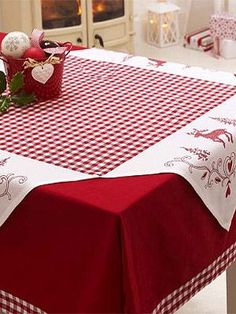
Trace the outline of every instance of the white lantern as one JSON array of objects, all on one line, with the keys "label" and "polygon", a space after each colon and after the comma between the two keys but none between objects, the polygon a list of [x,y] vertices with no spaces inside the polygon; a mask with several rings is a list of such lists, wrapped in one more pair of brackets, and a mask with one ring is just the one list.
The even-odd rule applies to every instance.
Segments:
[{"label": "white lantern", "polygon": [[157,2],[153,3],[148,6],[148,16],[147,35],[147,39],[148,43],[154,45],[158,47],[164,47],[174,45],[178,43],[179,39],[179,34],[178,15],[180,8],[174,4],[161,0]]}]

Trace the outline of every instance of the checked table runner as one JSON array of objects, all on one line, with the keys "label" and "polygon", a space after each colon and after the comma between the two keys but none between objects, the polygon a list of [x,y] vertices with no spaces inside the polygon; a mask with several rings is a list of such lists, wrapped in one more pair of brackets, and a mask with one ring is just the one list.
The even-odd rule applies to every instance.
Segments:
[{"label": "checked table runner", "polygon": [[82,59],[78,61],[78,57],[70,56],[66,61],[62,96],[55,100],[42,102],[26,108],[11,108],[8,114],[2,119],[0,127],[1,135],[1,149],[10,152],[74,170],[94,175],[104,175],[126,161],[184,126],[220,104],[235,94],[235,86],[228,85],[180,76],[147,69],[130,67],[125,65]]},{"label": "checked table runner", "polygon": [[[206,80],[170,73],[164,70],[165,64],[159,63],[153,60],[147,60],[145,67],[135,67],[127,65],[132,60],[132,56],[122,55],[119,63],[86,59],[75,56],[69,56],[66,61],[62,96],[56,100],[41,102],[25,108],[10,108],[9,112],[2,117],[0,128],[1,134],[1,150],[51,164],[96,177],[107,175],[121,165],[152,146],[228,100],[236,94],[235,86],[219,82]],[[205,279],[200,281],[196,278],[189,282],[163,300],[154,310],[155,313],[170,313],[177,308],[189,297],[209,282],[235,259],[235,248],[233,246],[214,263],[200,275]],[[3,158],[0,164],[1,168],[8,162],[7,158]],[[9,308],[9,304],[4,304],[5,308]],[[2,295],[8,294],[2,290]],[[227,261],[223,260],[226,255]]]}]

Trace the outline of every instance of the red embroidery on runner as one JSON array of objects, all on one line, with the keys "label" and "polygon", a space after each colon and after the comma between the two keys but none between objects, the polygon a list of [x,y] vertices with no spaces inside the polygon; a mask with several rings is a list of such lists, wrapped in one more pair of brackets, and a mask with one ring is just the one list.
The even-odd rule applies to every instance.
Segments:
[{"label": "red embroidery on runner", "polygon": [[5,165],[7,161],[10,157],[2,159],[0,161],[0,166],[4,166]]},{"label": "red embroidery on runner", "polygon": [[232,134],[225,129],[217,129],[210,131],[208,129],[202,130],[198,130],[194,128],[192,132],[186,133],[189,135],[194,135],[194,137],[201,137],[212,140],[214,142],[218,142],[223,144],[223,145],[225,149],[225,142],[220,136],[224,135],[227,139],[228,141],[229,142],[233,143],[233,138]]},{"label": "red embroidery on runner", "polygon": [[205,150],[198,148],[194,148],[180,147],[191,153],[197,156],[198,156],[198,160],[200,160],[207,161],[209,156],[210,156],[210,152],[204,149]]},{"label": "red embroidery on runner", "polygon": [[5,175],[1,175],[0,178],[0,187],[2,184],[3,188],[3,192],[1,194],[0,192],[0,197],[2,197],[7,196],[9,201],[13,198],[12,197],[10,191],[10,185],[13,180],[17,180],[18,182],[18,184],[23,184],[27,181],[27,177],[25,176],[20,175],[16,175],[12,173]]},{"label": "red embroidery on runner", "polygon": [[209,117],[212,119],[225,124],[234,125],[232,126],[236,127],[236,119],[223,118],[219,117]]},{"label": "red embroidery on runner", "polygon": [[226,199],[231,193],[232,186],[231,185],[231,181],[232,177],[235,177],[236,173],[236,155],[233,151],[230,155],[225,157],[225,159],[219,158],[215,161],[213,161],[209,167],[204,165],[200,166],[196,165],[189,161],[193,158],[190,156],[186,156],[174,158],[174,159],[165,163],[165,166],[170,167],[174,166],[175,163],[185,163],[188,167],[189,172],[193,174],[193,170],[202,171],[203,173],[201,177],[202,180],[206,180],[205,188],[211,188],[215,184],[221,184],[222,188],[226,187],[225,195]]}]

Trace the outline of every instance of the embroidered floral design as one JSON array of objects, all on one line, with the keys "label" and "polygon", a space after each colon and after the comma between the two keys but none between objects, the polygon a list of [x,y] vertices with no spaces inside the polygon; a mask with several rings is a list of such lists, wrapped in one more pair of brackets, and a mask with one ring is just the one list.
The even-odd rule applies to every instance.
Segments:
[{"label": "embroidered floral design", "polygon": [[10,157],[2,159],[0,159],[0,166],[4,166],[6,163],[9,158],[10,160]]},{"label": "embroidered floral design", "polygon": [[212,119],[220,122],[225,124],[234,125],[232,126],[236,127],[236,119],[223,118],[217,117],[209,117]]},{"label": "embroidered floral design", "polygon": [[223,145],[225,149],[225,142],[220,136],[224,135],[227,138],[228,142],[234,143],[233,142],[233,138],[232,134],[225,129],[217,129],[210,131],[207,129],[202,130],[198,130],[194,128],[192,132],[187,133],[188,135],[192,135],[195,137],[201,137],[212,140],[214,142],[218,142],[223,144]]},{"label": "embroidered floral design", "polygon": [[0,188],[2,185],[3,189],[3,191],[4,192],[0,193],[0,197],[2,197],[7,196],[9,201],[10,199],[11,201],[10,185],[13,180],[18,180],[19,185],[20,184],[24,184],[27,180],[27,177],[23,176],[17,176],[11,173],[12,174],[4,175],[0,175]]},{"label": "embroidered floral design", "polygon": [[236,170],[236,155],[233,151],[230,156],[225,157],[225,159],[219,158],[211,163],[210,167],[204,166],[205,165],[199,166],[195,165],[189,161],[193,158],[190,156],[186,156],[174,158],[174,159],[165,163],[165,167],[172,167],[176,163],[185,163],[188,167],[189,172],[193,174],[193,170],[202,171],[201,179],[206,181],[205,188],[211,188],[215,184],[221,184],[221,186],[226,188],[225,193],[226,199],[231,193],[231,181],[234,176],[235,178]]},{"label": "embroidered floral design", "polygon": [[209,151],[197,148],[192,148],[182,147],[180,148],[184,149],[189,152],[193,154],[198,156],[198,160],[200,160],[207,161],[209,156],[210,156],[210,152]]}]

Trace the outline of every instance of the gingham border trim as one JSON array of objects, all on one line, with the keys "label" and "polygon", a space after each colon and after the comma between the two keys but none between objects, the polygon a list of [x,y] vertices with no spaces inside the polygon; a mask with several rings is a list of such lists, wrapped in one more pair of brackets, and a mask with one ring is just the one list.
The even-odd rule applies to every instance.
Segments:
[{"label": "gingham border trim", "polygon": [[46,312],[23,300],[9,293],[2,290],[0,290],[0,314],[46,314]]},{"label": "gingham border trim", "polygon": [[176,311],[185,303],[198,292],[203,288],[214,280],[218,276],[228,267],[236,260],[236,243],[234,243],[220,256],[211,264],[196,276],[194,277],[184,285],[174,291],[161,301],[153,311],[152,314],[170,314]]}]

